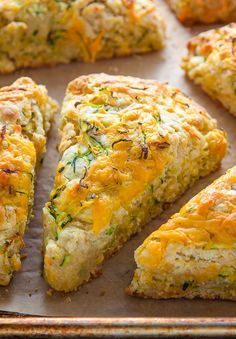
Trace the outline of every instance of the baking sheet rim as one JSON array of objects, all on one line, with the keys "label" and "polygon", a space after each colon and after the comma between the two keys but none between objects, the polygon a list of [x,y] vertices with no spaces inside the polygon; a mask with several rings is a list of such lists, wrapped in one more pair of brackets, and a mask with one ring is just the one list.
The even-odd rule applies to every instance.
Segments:
[{"label": "baking sheet rim", "polygon": [[165,337],[186,336],[191,336],[200,337],[204,336],[213,337],[232,337],[236,335],[236,318],[92,318],[70,317],[48,317],[15,315],[11,316],[7,315],[0,319],[0,337],[24,336],[27,335],[27,337],[44,336],[57,337],[62,335],[72,337],[84,336],[89,337],[94,336],[113,337],[117,338],[117,336],[126,337],[152,337],[160,336]]}]

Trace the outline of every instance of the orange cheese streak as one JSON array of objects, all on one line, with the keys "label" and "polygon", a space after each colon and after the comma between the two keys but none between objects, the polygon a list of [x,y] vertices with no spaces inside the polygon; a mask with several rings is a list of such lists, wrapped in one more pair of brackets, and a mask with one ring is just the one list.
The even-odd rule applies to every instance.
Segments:
[{"label": "orange cheese streak", "polygon": [[140,253],[145,250],[146,255],[139,258],[141,264],[151,265],[155,257],[155,266],[157,266],[168,244],[173,243],[177,243],[197,245],[211,246],[212,244],[222,246],[226,248],[232,248],[236,241],[236,166],[228,171],[226,175],[220,178],[197,195],[192,199],[176,214],[165,224],[160,227],[161,228],[148,237],[138,251]]}]

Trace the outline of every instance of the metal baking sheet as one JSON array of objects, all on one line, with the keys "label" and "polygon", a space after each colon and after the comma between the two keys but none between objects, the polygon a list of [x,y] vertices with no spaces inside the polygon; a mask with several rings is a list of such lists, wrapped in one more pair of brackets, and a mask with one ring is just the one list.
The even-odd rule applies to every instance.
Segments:
[{"label": "metal baking sheet", "polygon": [[74,318],[68,317],[64,318],[38,317],[33,317],[23,318],[19,317],[17,318],[5,318],[1,319],[0,336],[6,338],[38,338],[76,338],[80,337],[87,338],[94,337],[111,338],[171,338],[169,337],[179,338],[180,336],[186,338],[222,338],[235,337],[236,331],[236,322],[230,319],[200,318],[189,319],[169,318],[91,318]]},{"label": "metal baking sheet", "polygon": [[9,287],[0,289],[0,309],[4,311],[17,312],[32,315],[50,316],[99,317],[179,317],[184,318],[193,317],[236,317],[236,310],[235,303],[230,301],[176,300],[159,301],[139,299],[127,296],[124,291],[130,282],[135,266],[133,255],[134,251],[148,235],[164,222],[174,213],[190,198],[220,175],[228,168],[236,164],[236,119],[229,115],[219,103],[214,102],[197,87],[187,80],[179,66],[182,55],[184,55],[186,42],[192,36],[209,28],[207,27],[185,28],[177,21],[163,0],[158,0],[159,6],[168,25],[167,40],[167,46],[163,51],[146,55],[99,62],[92,64],[75,63],[68,65],[63,65],[49,69],[26,70],[18,72],[12,75],[0,76],[0,86],[6,86],[20,76],[29,76],[39,83],[46,84],[50,94],[61,103],[67,84],[76,77],[84,74],[104,72],[112,74],[130,75],[160,80],[177,86],[205,107],[219,121],[219,127],[227,131],[231,147],[228,155],[223,162],[221,169],[215,173],[200,181],[160,217],[149,224],[145,228],[140,234],[134,237],[113,257],[104,264],[103,275],[82,287],[79,292],[67,294],[53,292],[47,293],[49,288],[42,278],[42,257],[41,253],[42,233],[42,207],[47,200],[52,185],[58,158],[57,148],[58,142],[57,128],[59,117],[58,115],[50,135],[45,159],[38,176],[36,191],[34,212],[35,216],[30,224],[26,237],[26,246],[24,252],[27,256],[23,263],[21,271],[16,274]]}]

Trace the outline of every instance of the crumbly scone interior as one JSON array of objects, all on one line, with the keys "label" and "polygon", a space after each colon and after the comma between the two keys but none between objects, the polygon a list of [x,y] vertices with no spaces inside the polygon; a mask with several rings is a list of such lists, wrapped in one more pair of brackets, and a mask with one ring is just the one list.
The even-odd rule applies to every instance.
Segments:
[{"label": "crumbly scone interior", "polygon": [[161,264],[156,271],[146,270],[140,264],[135,273],[131,288],[132,293],[142,296],[160,299],[177,298],[183,297],[191,299],[197,297],[213,299],[219,298],[226,299],[236,299],[236,291],[235,287],[236,275],[235,263],[236,259],[236,253],[235,249],[214,248],[209,249],[193,246],[183,246],[176,243],[167,245],[163,266]]}]

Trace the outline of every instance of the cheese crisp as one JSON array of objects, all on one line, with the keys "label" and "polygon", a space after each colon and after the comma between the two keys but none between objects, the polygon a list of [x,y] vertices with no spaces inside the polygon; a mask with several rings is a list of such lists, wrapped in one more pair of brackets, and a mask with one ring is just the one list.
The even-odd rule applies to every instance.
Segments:
[{"label": "cheese crisp", "polygon": [[69,84],[62,110],[60,160],[50,202],[44,207],[44,225],[45,229],[44,242],[44,274],[49,284],[56,290],[69,291],[74,290],[97,273],[103,261],[121,247],[123,243],[129,239],[131,235],[137,232],[153,217],[158,215],[168,203],[172,202],[200,177],[204,176],[217,168],[226,151],[227,145],[224,133],[216,128],[216,122],[207,114],[205,110],[183,94],[179,90],[154,81],[135,78],[100,74],[80,77]]},{"label": "cheese crisp", "polygon": [[0,89],[0,194],[0,285],[7,285],[12,277],[13,272],[19,270],[21,265],[20,251],[24,244],[23,239],[27,223],[30,217],[33,201],[35,170],[36,163],[39,162],[45,149],[46,137],[46,133],[49,129],[53,115],[57,108],[56,103],[49,98],[45,87],[36,85],[30,78],[21,78],[11,86]]},{"label": "cheese crisp", "polygon": [[173,10],[176,14],[177,18],[184,24],[190,25],[196,23],[210,24],[220,22],[230,23],[236,20],[236,0],[167,0]]},{"label": "cheese crisp", "polygon": [[236,24],[234,23],[218,29],[208,31],[197,36],[190,40],[188,44],[188,55],[183,60],[182,66],[188,77],[201,86],[212,98],[220,101],[232,114],[236,116],[236,37]]},{"label": "cheese crisp", "polygon": [[154,0],[107,0],[101,1],[81,0],[0,0],[0,72],[7,73],[23,67],[36,67],[44,65],[52,65],[58,63],[67,63],[73,60],[82,60],[88,62],[94,61],[99,58],[109,58],[153,51],[162,48],[164,44],[164,24]]},{"label": "cheese crisp", "polygon": [[177,298],[181,297],[190,298],[199,297],[212,299],[219,298],[236,300],[236,270],[235,266],[236,260],[236,166],[194,197],[176,214],[165,224],[147,238],[141,246],[136,250],[135,259],[138,267],[135,273],[133,280],[129,289],[129,293],[145,297],[159,298]]}]

